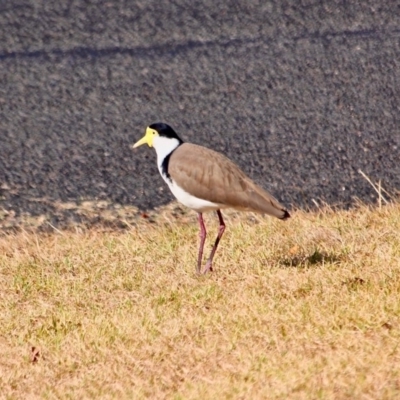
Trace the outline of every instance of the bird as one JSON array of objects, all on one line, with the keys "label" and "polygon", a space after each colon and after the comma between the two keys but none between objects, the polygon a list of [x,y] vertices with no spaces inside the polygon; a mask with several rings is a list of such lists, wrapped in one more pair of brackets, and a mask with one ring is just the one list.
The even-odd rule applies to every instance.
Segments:
[{"label": "bird", "polygon": [[[196,272],[201,275],[213,270],[213,261],[218,245],[225,230],[225,225],[221,211],[222,209],[231,208],[242,211],[248,211],[266,214],[285,220],[290,217],[288,210],[274,197],[248,177],[237,165],[224,155],[209,148],[183,141],[171,126],[161,121],[148,126],[143,137],[133,145],[133,149],[145,144],[155,149],[157,156],[157,164],[159,172],[173,194],[179,202],[198,213],[200,243],[199,247]],[[203,271],[202,270],[203,251],[207,233],[203,218],[203,212],[216,211],[219,221],[219,228],[217,237]]]}]

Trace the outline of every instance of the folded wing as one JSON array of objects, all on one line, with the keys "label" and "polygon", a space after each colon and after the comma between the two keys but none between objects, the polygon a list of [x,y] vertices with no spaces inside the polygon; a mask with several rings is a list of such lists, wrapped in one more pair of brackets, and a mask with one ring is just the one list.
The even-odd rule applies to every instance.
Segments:
[{"label": "folded wing", "polygon": [[270,194],[255,183],[249,178],[233,162],[223,155],[210,149],[189,143],[185,143],[180,146],[172,153],[169,164],[169,173],[179,186],[186,191],[196,197],[237,209],[251,211],[268,214],[281,219],[286,219],[290,216],[286,209]]}]

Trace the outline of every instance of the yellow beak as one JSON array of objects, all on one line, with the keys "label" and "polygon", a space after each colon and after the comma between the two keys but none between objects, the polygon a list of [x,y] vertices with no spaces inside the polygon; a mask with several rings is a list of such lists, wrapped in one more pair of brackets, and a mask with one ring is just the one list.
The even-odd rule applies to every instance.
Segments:
[{"label": "yellow beak", "polygon": [[153,140],[154,134],[152,129],[148,128],[146,130],[145,136],[138,141],[133,145],[133,149],[134,148],[138,147],[144,144],[148,144],[149,148],[153,146]]}]

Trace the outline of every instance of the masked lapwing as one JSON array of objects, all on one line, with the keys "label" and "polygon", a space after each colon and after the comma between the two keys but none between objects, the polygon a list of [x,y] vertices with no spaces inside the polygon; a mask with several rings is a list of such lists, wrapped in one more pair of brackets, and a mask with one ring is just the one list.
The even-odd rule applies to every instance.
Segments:
[{"label": "masked lapwing", "polygon": [[197,212],[200,229],[200,243],[198,255],[197,272],[201,274],[201,269],[206,232],[202,213],[209,211],[216,210],[219,220],[219,232],[203,272],[212,271],[212,263],[217,247],[225,229],[225,224],[222,216],[221,209],[228,208],[271,215],[283,220],[290,217],[288,211],[271,195],[247,177],[243,171],[229,159],[220,153],[198,145],[184,142],[170,126],[164,123],[156,123],[147,127],[144,137],[134,144],[133,148],[146,144],[156,150],[158,168],[162,177],[178,201]]}]

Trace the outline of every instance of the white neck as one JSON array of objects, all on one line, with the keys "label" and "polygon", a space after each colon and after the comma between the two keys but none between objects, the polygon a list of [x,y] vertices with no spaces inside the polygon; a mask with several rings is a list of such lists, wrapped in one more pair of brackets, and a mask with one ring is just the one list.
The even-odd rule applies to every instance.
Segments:
[{"label": "white neck", "polygon": [[163,162],[165,157],[172,152],[175,148],[179,146],[180,143],[179,143],[178,139],[173,138],[169,138],[160,136],[156,136],[153,140],[153,146],[156,151],[157,155],[157,160],[158,166],[161,166],[162,162]]}]

